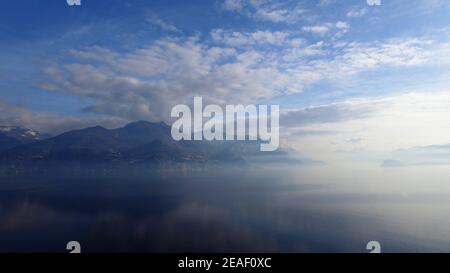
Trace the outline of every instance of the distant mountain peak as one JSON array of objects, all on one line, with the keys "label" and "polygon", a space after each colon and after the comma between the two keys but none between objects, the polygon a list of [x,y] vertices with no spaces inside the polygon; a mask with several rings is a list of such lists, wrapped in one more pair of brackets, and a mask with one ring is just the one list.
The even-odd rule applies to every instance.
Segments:
[{"label": "distant mountain peak", "polygon": [[0,151],[9,149],[15,147],[19,145],[26,144],[38,141],[44,138],[39,132],[30,129],[17,126],[0,126]]},{"label": "distant mountain peak", "polygon": [[87,129],[96,130],[109,130],[105,128],[102,126],[98,125],[96,126],[95,126],[87,128]]},{"label": "distant mountain peak", "polygon": [[41,134],[38,132],[34,130],[22,127],[16,126],[0,126],[0,132],[9,137],[11,137],[22,141],[39,140],[41,139]]}]

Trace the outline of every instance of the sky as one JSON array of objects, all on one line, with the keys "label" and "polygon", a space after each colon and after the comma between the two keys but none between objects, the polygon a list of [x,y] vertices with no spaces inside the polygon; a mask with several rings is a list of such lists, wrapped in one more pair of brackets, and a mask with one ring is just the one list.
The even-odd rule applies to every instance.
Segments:
[{"label": "sky", "polygon": [[135,120],[163,121],[170,123],[170,109],[177,104],[192,104],[194,96],[203,96],[204,103],[229,104],[280,104],[281,145],[310,158],[327,162],[362,162],[384,167],[450,164],[450,114],[450,16],[450,2],[446,0],[382,0],[380,5],[368,5],[367,0],[192,0],[188,1],[98,0],[81,0],[81,6],[68,6],[65,0],[0,0],[0,124],[22,126],[52,134],[95,125],[113,128]]}]

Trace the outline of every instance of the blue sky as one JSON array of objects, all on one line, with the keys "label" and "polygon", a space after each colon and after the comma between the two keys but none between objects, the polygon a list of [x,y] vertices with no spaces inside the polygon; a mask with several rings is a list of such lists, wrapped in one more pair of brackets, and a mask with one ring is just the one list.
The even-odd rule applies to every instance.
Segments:
[{"label": "blue sky", "polygon": [[[168,122],[171,106],[181,103],[192,103],[193,96],[200,95],[207,101],[221,104],[280,103],[285,144],[303,152],[329,158],[346,156],[351,159],[362,157],[369,160],[388,156],[389,151],[449,143],[450,137],[445,137],[448,87],[450,83],[449,67],[450,41],[450,2],[443,0],[414,1],[398,0],[383,0],[380,6],[369,6],[365,0],[311,0],[307,1],[273,0],[226,0],[158,1],[82,0],[82,6],[69,7],[64,0],[3,0],[0,16],[0,107],[4,114],[1,123],[16,124],[54,133],[96,124],[113,127],[137,119]],[[423,128],[429,123],[430,115],[435,115],[428,135],[404,140],[406,131]],[[402,127],[404,115],[416,115],[415,123]],[[394,129],[386,126],[397,123]],[[366,128],[379,128],[373,132]]]}]

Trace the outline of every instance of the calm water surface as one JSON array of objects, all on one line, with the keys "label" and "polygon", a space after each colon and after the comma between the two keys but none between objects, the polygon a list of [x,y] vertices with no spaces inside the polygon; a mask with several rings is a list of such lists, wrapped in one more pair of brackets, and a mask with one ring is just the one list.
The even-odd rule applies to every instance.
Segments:
[{"label": "calm water surface", "polygon": [[[116,175],[108,177],[55,177],[1,178],[0,189],[0,252],[65,252],[66,242],[74,240],[81,242],[83,252],[178,252],[182,251],[243,252],[366,252],[366,243],[373,240],[381,242],[382,251],[446,252],[450,250],[450,194],[435,185],[436,190],[423,190],[418,186],[412,187],[413,191],[401,191],[410,181],[412,186],[420,182],[413,179],[405,182],[404,170],[372,176],[332,176],[325,173],[326,168],[316,167],[309,169],[274,170],[224,170],[212,172],[148,172],[144,175]],[[380,186],[366,180],[382,179],[403,180],[401,185]]]}]

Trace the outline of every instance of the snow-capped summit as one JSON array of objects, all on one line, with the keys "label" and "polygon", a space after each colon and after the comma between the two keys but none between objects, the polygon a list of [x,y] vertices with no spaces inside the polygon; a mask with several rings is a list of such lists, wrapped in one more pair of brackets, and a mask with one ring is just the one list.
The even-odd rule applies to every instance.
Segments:
[{"label": "snow-capped summit", "polygon": [[0,126],[0,134],[4,136],[5,137],[11,138],[17,141],[22,144],[28,143],[36,141],[43,139],[42,138],[41,134],[37,131],[26,128],[15,126]]}]

